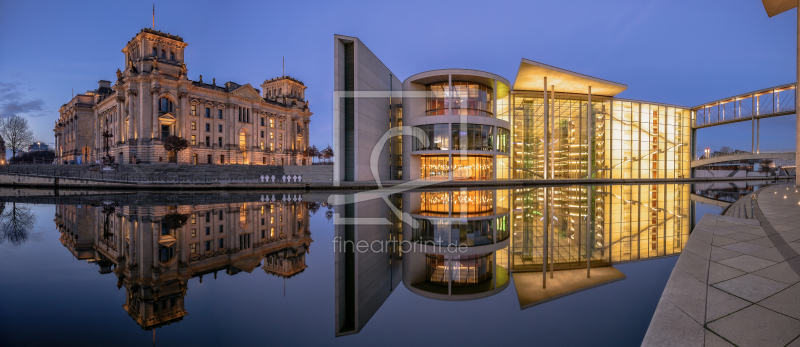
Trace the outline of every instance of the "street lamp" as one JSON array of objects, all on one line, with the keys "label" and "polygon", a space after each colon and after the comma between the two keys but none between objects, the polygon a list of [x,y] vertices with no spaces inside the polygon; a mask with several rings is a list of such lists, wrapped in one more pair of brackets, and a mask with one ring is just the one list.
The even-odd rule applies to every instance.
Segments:
[{"label": "street lamp", "polygon": [[[775,16],[779,14],[798,7],[800,0],[762,0],[762,3],[769,17]],[[800,10],[797,10],[797,16],[798,20],[797,25],[798,40],[797,51],[797,77],[796,82],[800,82]],[[798,121],[796,127],[796,163],[800,163],[800,121]],[[795,105],[796,117],[797,115],[797,111],[800,110],[800,95],[798,95],[798,84],[795,85]],[[800,180],[796,180],[796,185],[800,187]]]}]

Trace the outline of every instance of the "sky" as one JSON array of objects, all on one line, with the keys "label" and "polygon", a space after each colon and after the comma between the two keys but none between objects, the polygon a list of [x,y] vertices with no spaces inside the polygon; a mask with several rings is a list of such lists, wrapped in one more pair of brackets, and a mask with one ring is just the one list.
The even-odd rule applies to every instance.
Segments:
[{"label": "sky", "polygon": [[[181,36],[189,45],[184,53],[190,79],[196,80],[201,73],[207,81],[249,83],[257,88],[266,79],[282,76],[282,57],[286,62],[285,73],[304,82],[312,113],[310,144],[325,147],[332,142],[333,34],[359,37],[400,80],[422,71],[447,68],[467,68],[493,72],[513,82],[521,57],[628,85],[620,97],[689,107],[731,96],[796,81],[796,9],[768,19],[760,0],[745,0],[497,1],[252,1],[226,1],[160,1],[156,2],[155,29]],[[152,1],[0,1],[0,118],[18,114],[28,117],[37,140],[53,143],[53,129],[61,105],[69,101],[72,94],[96,89],[98,80],[115,80],[115,69],[124,67],[122,48],[137,32],[152,25]],[[749,122],[699,130],[697,148],[726,146],[749,151],[751,140]],[[761,149],[794,149],[795,115],[762,120]]]}]

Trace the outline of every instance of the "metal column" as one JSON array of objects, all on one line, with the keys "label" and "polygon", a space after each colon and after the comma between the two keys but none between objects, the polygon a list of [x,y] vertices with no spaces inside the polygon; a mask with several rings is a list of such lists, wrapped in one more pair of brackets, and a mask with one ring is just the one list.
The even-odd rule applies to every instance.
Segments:
[{"label": "metal column", "polygon": [[595,128],[594,123],[594,119],[592,110],[591,97],[591,86],[589,86],[588,89],[587,115],[588,119],[588,127],[587,131],[588,141],[588,157],[587,178],[589,179],[593,178],[594,154],[595,149],[594,138]]},{"label": "metal column", "polygon": [[543,151],[543,159],[544,179],[548,179],[548,156],[549,146],[548,129],[549,119],[548,98],[547,77],[544,77],[544,97],[543,101],[544,121],[544,126],[542,127],[544,135],[543,140],[544,144]]}]

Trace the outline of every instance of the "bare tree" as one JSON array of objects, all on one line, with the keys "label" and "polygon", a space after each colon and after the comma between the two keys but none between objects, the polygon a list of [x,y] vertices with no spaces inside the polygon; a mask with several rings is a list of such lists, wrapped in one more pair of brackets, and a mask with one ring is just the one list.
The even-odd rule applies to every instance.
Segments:
[{"label": "bare tree", "polygon": [[29,207],[16,206],[16,203],[12,203],[12,208],[5,211],[0,215],[0,243],[8,241],[15,245],[19,245],[25,242],[28,238],[28,236],[36,222],[36,217]]},{"label": "bare tree", "polygon": [[330,160],[333,156],[334,158],[334,152],[332,148],[331,148],[329,144],[323,151],[322,149],[322,153],[327,162],[330,162]]},{"label": "bare tree", "polygon": [[34,140],[33,132],[30,128],[26,119],[18,115],[13,115],[13,116],[1,119],[0,120],[0,135],[4,139],[6,144],[12,150],[12,157],[16,157],[17,153],[18,153],[31,144]]},{"label": "bare tree", "polygon": [[727,146],[723,146],[720,150],[721,153],[732,153],[734,152],[733,149]]}]

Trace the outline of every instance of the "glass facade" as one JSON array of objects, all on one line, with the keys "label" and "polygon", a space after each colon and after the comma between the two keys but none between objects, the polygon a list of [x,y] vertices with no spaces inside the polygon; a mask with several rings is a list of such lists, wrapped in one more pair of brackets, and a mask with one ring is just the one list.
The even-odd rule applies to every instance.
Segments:
[{"label": "glass facade", "polygon": [[493,158],[489,156],[457,156],[453,155],[452,160],[453,180],[493,180]]},{"label": "glass facade", "polygon": [[[473,124],[463,124],[455,123],[453,124],[431,124],[415,126],[413,129],[415,137],[413,144],[412,150],[416,151],[421,150],[464,150],[487,151],[497,151],[508,153],[510,149],[510,143],[511,137],[508,129],[494,127],[489,125]],[[426,137],[429,141],[427,146],[421,141],[417,137]]]},{"label": "glass facade", "polygon": [[450,285],[455,286],[473,285],[491,280],[493,277],[493,253],[474,255],[449,256],[426,254],[426,274],[427,282],[433,284],[446,286]]},{"label": "glass facade", "polygon": [[541,270],[544,245],[547,238],[547,252],[557,270],[562,269],[586,267],[587,250],[593,264],[604,265],[616,262],[651,258],[679,253],[688,239],[691,228],[689,185],[656,184],[647,185],[570,186],[566,187],[531,188],[515,190],[513,194],[511,253],[511,265],[514,270]]},{"label": "glass facade", "polygon": [[[553,178],[558,179],[575,179],[588,177],[589,158],[594,158],[592,178],[676,178],[689,177],[690,125],[690,110],[681,108],[612,99],[593,100],[591,112],[594,118],[594,132],[587,131],[590,127],[586,98],[557,96],[553,102],[549,124],[545,124],[543,99],[541,93],[524,92],[513,95],[513,118],[514,138],[512,148],[513,177],[519,179],[544,179],[545,157],[553,161],[546,164],[553,167]],[[551,146],[549,155],[545,156],[545,129],[549,135],[548,142]]]},{"label": "glass facade", "polygon": [[448,114],[448,109],[452,109],[452,114],[457,115],[484,116],[493,117],[493,93],[492,88],[477,83],[467,82],[458,82],[454,81],[452,84],[452,89],[448,92],[449,83],[443,82],[431,84],[427,86],[427,115],[431,116]]}]

